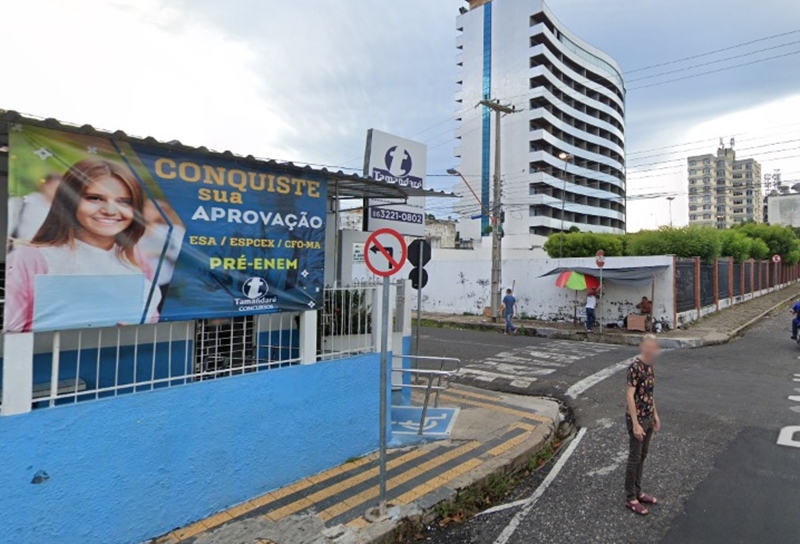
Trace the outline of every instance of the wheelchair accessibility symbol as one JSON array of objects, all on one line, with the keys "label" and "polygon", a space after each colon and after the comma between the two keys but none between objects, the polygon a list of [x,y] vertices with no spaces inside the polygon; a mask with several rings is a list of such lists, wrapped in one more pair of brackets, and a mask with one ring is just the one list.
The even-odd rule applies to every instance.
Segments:
[{"label": "wheelchair accessibility symbol", "polygon": [[[428,436],[448,437],[452,429],[460,408],[429,408],[423,426],[423,435]],[[393,434],[408,435],[416,435],[419,430],[422,413],[422,407],[413,407],[391,406],[391,426]]]}]

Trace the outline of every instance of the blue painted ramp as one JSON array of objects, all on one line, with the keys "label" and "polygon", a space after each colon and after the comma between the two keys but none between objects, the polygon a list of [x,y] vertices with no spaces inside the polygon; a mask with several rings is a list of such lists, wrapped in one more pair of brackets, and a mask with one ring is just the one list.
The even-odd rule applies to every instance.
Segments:
[{"label": "blue painted ramp", "polygon": [[[460,408],[429,408],[426,415],[422,438],[433,439],[445,439],[449,438]],[[410,435],[417,436],[422,415],[422,407],[391,406],[391,427],[392,435]]]}]

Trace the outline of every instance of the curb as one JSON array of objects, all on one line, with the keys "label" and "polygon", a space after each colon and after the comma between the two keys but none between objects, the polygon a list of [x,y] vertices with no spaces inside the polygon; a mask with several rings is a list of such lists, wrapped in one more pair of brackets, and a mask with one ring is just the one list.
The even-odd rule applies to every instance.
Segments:
[{"label": "curb", "polygon": [[555,441],[559,433],[558,421],[552,421],[548,425],[540,427],[537,433],[524,443],[516,447],[510,456],[486,463],[477,469],[469,472],[454,482],[452,487],[442,488],[442,493],[437,494],[433,500],[415,503],[412,510],[398,510],[394,516],[389,511],[390,519],[374,523],[363,530],[360,536],[359,544],[394,544],[408,541],[407,535],[419,533],[420,526],[429,525],[440,518],[439,509],[443,506],[455,503],[460,495],[479,489],[493,477],[500,475],[512,477],[521,474],[527,467],[530,459]]},{"label": "curb", "polygon": [[797,298],[797,292],[794,295],[782,300],[781,302],[771,307],[754,318],[750,320],[743,325],[733,330],[729,335],[728,340],[734,337],[739,335],[747,329],[754,325],[758,321],[781,306]]}]

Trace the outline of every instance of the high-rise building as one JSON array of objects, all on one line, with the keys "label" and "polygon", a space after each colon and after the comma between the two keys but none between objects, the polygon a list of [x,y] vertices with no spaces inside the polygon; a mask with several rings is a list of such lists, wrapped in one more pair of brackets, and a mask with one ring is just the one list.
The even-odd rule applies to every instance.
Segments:
[{"label": "high-rise building", "polygon": [[764,206],[761,185],[761,165],[753,158],[737,159],[733,147],[726,147],[722,143],[716,154],[708,154],[689,157],[687,161],[689,195],[688,199],[689,213],[689,224],[696,225],[713,226],[722,229],[744,222],[762,222]]},{"label": "high-rise building", "polygon": [[481,200],[480,204],[464,184],[456,189],[463,196],[456,209],[460,216],[459,231],[462,238],[479,238],[491,231],[487,212],[498,208],[491,200],[494,151],[494,114],[485,106],[476,106],[479,101],[489,99],[515,106],[518,112],[504,116],[501,130],[503,241],[505,247],[529,247],[542,244],[546,235],[575,227],[583,231],[623,233],[625,229],[625,88],[621,68],[610,56],[580,40],[561,24],[542,0],[468,0],[469,6],[457,17],[458,119],[456,157],[460,159],[459,169]]}]

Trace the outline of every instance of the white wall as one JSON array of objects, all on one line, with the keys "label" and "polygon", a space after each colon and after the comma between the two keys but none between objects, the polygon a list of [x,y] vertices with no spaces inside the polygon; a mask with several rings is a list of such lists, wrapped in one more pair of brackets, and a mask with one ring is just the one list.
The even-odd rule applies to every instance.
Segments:
[{"label": "white wall", "polygon": [[[423,293],[425,311],[455,314],[469,313],[478,314],[490,303],[490,260],[476,260],[473,252],[455,250],[451,251],[439,250],[426,268],[429,274],[429,282]],[[568,259],[530,258],[524,259],[505,260],[503,264],[503,288],[514,287],[520,312],[537,319],[548,320],[573,319],[575,306],[582,310],[586,292],[577,292],[555,287],[556,276],[539,277],[545,273],[559,267],[596,267],[593,258]],[[657,320],[665,320],[671,323],[673,318],[673,258],[669,256],[623,257],[606,259],[606,269],[631,267],[665,265],[669,267],[656,275],[654,303],[654,313]],[[602,316],[607,321],[616,321],[633,311],[643,295],[651,298],[651,287],[626,287],[606,282],[605,295],[598,309],[598,317]]]}]

